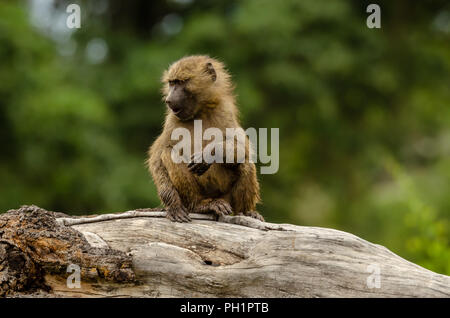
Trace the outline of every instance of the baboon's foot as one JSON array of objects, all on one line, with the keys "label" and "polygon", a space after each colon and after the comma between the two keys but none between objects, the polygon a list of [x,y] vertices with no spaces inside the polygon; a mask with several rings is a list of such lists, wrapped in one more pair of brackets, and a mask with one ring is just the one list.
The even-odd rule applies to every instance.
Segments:
[{"label": "baboon's foot", "polygon": [[220,198],[221,199],[208,199],[194,209],[194,213],[213,213],[218,217],[224,215],[228,215],[232,214],[232,209],[230,204],[225,200]]},{"label": "baboon's foot", "polygon": [[213,213],[219,217],[220,216],[224,215],[228,215],[232,214],[232,210],[231,206],[226,200],[222,199],[215,199],[209,203],[209,208]]}]

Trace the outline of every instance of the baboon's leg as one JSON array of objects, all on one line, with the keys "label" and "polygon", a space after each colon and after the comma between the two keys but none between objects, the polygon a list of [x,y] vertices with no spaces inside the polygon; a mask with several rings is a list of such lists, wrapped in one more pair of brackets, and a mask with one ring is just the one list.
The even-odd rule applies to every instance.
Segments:
[{"label": "baboon's leg", "polygon": [[164,164],[167,169],[169,177],[180,196],[181,200],[188,210],[192,212],[194,208],[203,198],[201,194],[201,190],[197,180],[195,176],[188,170],[186,163],[176,163],[172,161],[171,154],[171,150],[169,149],[162,154],[162,160]]},{"label": "baboon's leg", "polygon": [[167,212],[167,217],[172,221],[183,222],[187,222],[191,221],[186,208],[182,203],[181,199],[177,191],[170,180],[168,173],[161,160],[153,162],[150,170],[156,185],[159,197],[166,208]]},{"label": "baboon's leg", "polygon": [[256,205],[260,200],[259,191],[259,186],[256,175],[256,168],[254,164],[246,162],[239,165],[238,167],[239,177],[232,188],[231,193],[231,204],[235,215],[244,215],[259,219],[264,221],[263,217],[259,213],[255,211]]},{"label": "baboon's leg", "polygon": [[155,184],[157,188],[158,194],[167,211],[167,216],[171,221],[188,222],[191,220],[188,214],[188,210],[183,203],[179,193],[177,190],[170,177],[169,172],[165,164],[164,160],[167,160],[167,156],[163,155],[167,152],[167,147],[163,146],[163,138],[158,138],[152,146],[149,152],[149,158],[147,164]]}]

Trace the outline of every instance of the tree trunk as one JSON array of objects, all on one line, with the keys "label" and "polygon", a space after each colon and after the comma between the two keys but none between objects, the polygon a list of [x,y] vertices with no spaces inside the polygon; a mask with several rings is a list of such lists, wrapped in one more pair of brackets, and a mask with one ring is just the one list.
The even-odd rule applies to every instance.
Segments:
[{"label": "tree trunk", "polygon": [[[351,234],[331,229],[267,223],[241,216],[226,216],[217,221],[210,215],[192,215],[193,223],[172,223],[164,217],[166,212],[149,209],[87,217],[70,217],[61,213],[50,212],[34,206],[25,206],[0,215],[0,296],[73,297],[450,297],[450,277],[432,272],[401,258],[382,246],[370,243]],[[80,289],[76,286],[77,268],[80,268]]]}]

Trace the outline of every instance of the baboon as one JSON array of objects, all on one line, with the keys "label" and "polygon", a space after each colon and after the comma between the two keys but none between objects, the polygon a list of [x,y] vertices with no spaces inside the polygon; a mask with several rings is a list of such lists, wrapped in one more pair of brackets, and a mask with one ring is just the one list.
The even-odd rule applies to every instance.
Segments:
[{"label": "baboon", "polygon": [[[226,128],[240,128],[231,78],[222,63],[208,56],[189,56],[174,62],[162,76],[163,90],[163,100],[167,106],[167,111],[163,131],[150,148],[148,154],[147,165],[157,188],[159,197],[166,208],[168,218],[173,221],[182,222],[190,222],[189,213],[213,213],[217,215],[244,215],[264,220],[254,207],[260,201],[259,186],[254,163],[249,160],[251,147],[246,135],[244,144],[228,140],[201,140],[203,148],[214,143],[223,148],[224,157],[226,152],[225,148],[231,145],[234,152],[234,163],[219,162],[209,163],[202,159],[204,153],[194,153],[194,120],[201,120],[203,131],[211,127],[219,128],[226,136]],[[191,134],[192,156],[185,162],[175,163],[171,156],[172,149],[178,140],[171,140],[172,131],[181,127],[188,129]],[[239,147],[243,147],[244,158],[238,158]]]}]

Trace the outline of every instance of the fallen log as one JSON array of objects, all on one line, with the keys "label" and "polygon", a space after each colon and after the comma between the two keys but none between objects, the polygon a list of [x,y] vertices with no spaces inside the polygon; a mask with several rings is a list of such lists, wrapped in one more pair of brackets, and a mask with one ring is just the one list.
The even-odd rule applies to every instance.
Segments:
[{"label": "fallen log", "polygon": [[0,215],[0,296],[69,297],[450,297],[450,277],[432,272],[405,260],[382,246],[374,244],[348,233],[332,229],[268,223],[241,216],[225,216],[216,221],[212,215],[193,214],[193,223],[173,223],[166,219],[164,211],[148,209],[85,217],[73,217],[60,213],[47,211],[35,206],[24,206]]}]

